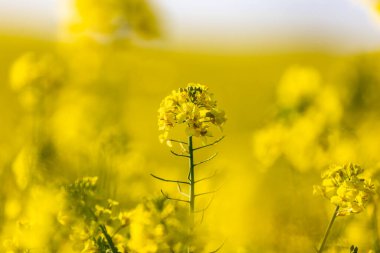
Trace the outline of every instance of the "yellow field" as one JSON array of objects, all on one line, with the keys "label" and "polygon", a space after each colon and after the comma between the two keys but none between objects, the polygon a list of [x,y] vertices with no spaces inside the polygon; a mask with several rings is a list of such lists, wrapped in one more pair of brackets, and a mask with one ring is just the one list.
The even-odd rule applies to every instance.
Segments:
[{"label": "yellow field", "polygon": [[[179,51],[138,45],[132,42],[107,45],[86,41],[65,43],[4,34],[0,36],[0,164],[0,243],[1,252],[115,252],[102,228],[103,224],[119,252],[211,252],[221,246],[219,252],[316,252],[336,206],[349,203],[348,213],[337,217],[326,244],[325,252],[350,252],[351,245],[357,246],[360,252],[380,252],[380,241],[378,189],[362,196],[363,189],[346,187],[340,203],[313,194],[313,186],[322,184],[321,173],[333,165],[356,163],[364,169],[363,178],[371,178],[376,187],[379,179],[380,121],[380,77],[379,73],[380,59],[377,53],[354,55],[312,52],[297,52],[250,54],[210,54],[193,51]],[[220,190],[196,199],[196,210],[210,205],[206,212],[195,213],[195,225],[189,225],[187,204],[164,199],[160,191],[178,197],[177,185],[153,179],[150,174],[186,182],[188,174],[188,160],[172,155],[168,146],[159,142],[157,120],[160,103],[168,94],[192,82],[207,85],[228,118],[221,131],[214,129],[215,135],[203,143],[194,135],[195,146],[207,145],[225,135],[223,141],[195,154],[198,163],[218,151],[216,158],[196,168],[195,175],[198,180],[218,172],[211,180],[196,183],[197,193]],[[188,137],[181,127],[173,132],[173,138],[185,141]],[[180,147],[174,143],[173,149],[180,153]]]}]

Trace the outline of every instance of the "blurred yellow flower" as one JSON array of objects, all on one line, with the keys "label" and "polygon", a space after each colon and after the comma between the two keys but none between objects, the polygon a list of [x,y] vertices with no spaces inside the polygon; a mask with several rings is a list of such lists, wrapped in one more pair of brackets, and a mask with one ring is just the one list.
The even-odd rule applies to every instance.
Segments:
[{"label": "blurred yellow flower", "polygon": [[180,207],[166,200],[167,199],[157,198],[140,204],[128,214],[129,218],[129,236],[128,244],[129,252],[138,253],[173,252],[178,253],[187,252],[188,245],[191,244],[193,248],[192,252],[204,252],[204,245],[200,238],[195,238],[190,232],[187,225],[189,221],[188,210]]},{"label": "blurred yellow flower", "polygon": [[333,204],[340,207],[338,214],[338,216],[344,216],[359,213],[363,211],[371,195],[375,194],[375,187],[371,180],[369,179],[360,178],[359,176],[364,171],[360,166],[350,163],[349,164],[333,166],[322,174],[322,186],[314,186],[314,194],[318,194],[323,196],[330,200]]},{"label": "blurred yellow flower", "polygon": [[15,61],[12,67],[10,74],[10,80],[11,86],[14,90],[18,91],[25,88],[29,85],[33,86],[37,89],[48,91],[55,87],[63,82],[64,70],[62,64],[56,56],[49,54],[44,55],[40,55],[30,52],[23,55]]},{"label": "blurred yellow flower", "polygon": [[203,137],[203,138],[212,136],[210,129],[211,126],[218,126],[220,129],[226,120],[224,111],[217,108],[217,103],[207,86],[193,83],[189,83],[186,88],[182,88],[172,91],[172,94],[166,97],[161,103],[158,112],[159,113],[158,120],[159,130],[164,132],[160,136],[160,141],[164,142],[169,140],[168,136],[171,129],[177,125],[186,124],[186,133],[188,136]]},{"label": "blurred yellow flower", "polygon": [[283,151],[282,149],[286,142],[287,136],[289,131],[284,125],[279,123],[280,124],[274,124],[265,128],[259,130],[254,133],[253,140],[253,151],[255,156],[261,164],[265,166],[265,167],[269,167],[273,165],[276,160],[280,157]]},{"label": "blurred yellow flower", "polygon": [[10,84],[12,88],[19,93],[22,104],[27,108],[34,107],[40,102],[43,97],[59,87],[64,82],[65,76],[65,70],[62,61],[52,54],[47,54],[41,55],[31,52],[30,52],[23,55],[16,60],[13,65],[10,72]]},{"label": "blurred yellow flower", "polygon": [[156,16],[148,1],[144,0],[103,0],[94,2],[90,0],[74,0],[76,14],[69,23],[69,26],[73,32],[85,33],[91,37],[105,39],[109,38],[113,39],[129,37],[133,35],[138,35],[144,37],[156,37],[159,33],[159,27],[157,23]]},{"label": "blurred yellow flower", "polygon": [[319,72],[313,68],[309,67],[296,66],[292,66],[285,72],[280,83],[277,91],[278,99],[279,104],[284,107],[288,108],[292,108],[302,106],[307,103],[314,98],[319,91],[322,84],[322,81]]}]

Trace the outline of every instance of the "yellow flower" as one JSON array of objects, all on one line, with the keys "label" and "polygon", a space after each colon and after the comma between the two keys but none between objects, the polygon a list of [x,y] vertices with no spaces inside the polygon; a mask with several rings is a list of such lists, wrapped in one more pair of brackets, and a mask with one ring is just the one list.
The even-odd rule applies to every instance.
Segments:
[{"label": "yellow flower", "polygon": [[285,72],[279,84],[277,92],[279,105],[286,108],[298,108],[303,106],[315,98],[319,91],[321,87],[321,78],[319,72],[313,68],[309,67],[297,66],[292,66]]},{"label": "yellow flower", "polygon": [[156,37],[160,32],[158,25],[156,16],[148,1],[144,0],[103,0],[94,2],[90,0],[74,0],[74,6],[76,11],[69,22],[68,27],[73,32],[82,33],[95,39],[103,39],[100,41],[109,41],[107,39],[120,39],[134,35],[138,35],[142,37]]},{"label": "yellow flower", "polygon": [[330,200],[333,204],[340,207],[338,214],[340,216],[355,214],[363,211],[371,195],[375,194],[375,187],[370,180],[358,177],[364,170],[359,166],[351,163],[343,165],[333,166],[322,174],[322,186],[314,186],[314,194],[318,194],[323,196]]},{"label": "yellow flower", "polygon": [[42,55],[30,52],[18,58],[12,65],[10,73],[10,84],[12,89],[19,93],[20,101],[25,108],[34,108],[46,97],[50,95],[64,83],[66,77],[64,64],[57,56],[49,54]]},{"label": "yellow flower", "polygon": [[170,146],[169,133],[176,125],[186,125],[186,132],[187,136],[204,137],[212,136],[210,127],[215,126],[221,128],[226,120],[225,113],[217,107],[217,103],[212,94],[206,86],[199,84],[189,83],[186,88],[182,88],[175,90],[161,102],[159,110],[158,122],[159,130],[163,132],[159,136],[161,142],[166,142]]}]

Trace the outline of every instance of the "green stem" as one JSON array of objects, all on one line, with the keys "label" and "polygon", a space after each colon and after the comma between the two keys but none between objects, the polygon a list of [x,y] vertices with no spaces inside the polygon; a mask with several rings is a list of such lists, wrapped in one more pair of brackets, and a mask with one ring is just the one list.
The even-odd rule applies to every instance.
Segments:
[{"label": "green stem", "polygon": [[[195,221],[194,220],[195,200],[195,185],[194,164],[194,156],[193,141],[192,136],[189,136],[188,141],[189,161],[189,179],[190,183],[189,190],[190,191],[189,198],[189,205],[190,225],[190,233],[192,233],[194,226]],[[189,244],[187,250],[188,253],[191,253],[191,244]]]},{"label": "green stem", "polygon": [[100,228],[103,234],[106,239],[109,246],[112,252],[113,253],[119,253],[113,242],[111,237],[108,233],[105,226],[103,225],[99,225]]},{"label": "green stem", "polygon": [[189,197],[190,207],[190,215],[193,216],[195,207],[195,188],[194,190],[195,184],[194,165],[194,157],[193,141],[192,136],[189,136],[188,140],[189,156],[189,169],[190,179],[189,177],[190,183],[190,193]]},{"label": "green stem", "polygon": [[318,251],[318,253],[322,253],[324,248],[329,234],[336,217],[337,217],[338,212],[339,210],[339,206],[337,206],[333,215],[326,231],[322,242]]},{"label": "green stem", "polygon": [[375,252],[379,252],[380,250],[380,242],[378,224],[378,219],[377,215],[378,211],[378,206],[376,202],[374,202],[373,205],[374,205],[374,209],[372,215],[372,223],[374,227],[373,226],[374,236],[374,244]]}]

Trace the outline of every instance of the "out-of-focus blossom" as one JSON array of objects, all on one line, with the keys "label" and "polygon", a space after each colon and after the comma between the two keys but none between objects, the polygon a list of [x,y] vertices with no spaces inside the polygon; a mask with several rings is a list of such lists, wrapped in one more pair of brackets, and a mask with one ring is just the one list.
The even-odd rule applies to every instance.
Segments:
[{"label": "out-of-focus blossom", "polygon": [[76,8],[77,14],[70,22],[70,28],[74,33],[81,34],[103,41],[111,41],[118,39],[129,38],[134,35],[138,35],[144,37],[153,37],[158,35],[159,31],[156,17],[150,5],[144,0],[103,0],[94,2],[90,0],[75,0],[74,4]]},{"label": "out-of-focus blossom", "polygon": [[204,244],[198,235],[195,242],[195,235],[188,230],[188,226],[189,218],[187,209],[175,205],[165,199],[160,198],[155,200],[147,201],[139,205],[129,213],[130,221],[130,238],[128,242],[128,245],[131,251],[130,252],[142,253],[165,252],[187,252],[189,244],[191,246],[191,252],[204,252]]},{"label": "out-of-focus blossom", "polygon": [[350,163],[349,164],[333,166],[322,174],[322,186],[314,186],[314,194],[318,194],[323,196],[330,200],[331,203],[339,207],[338,216],[344,216],[359,213],[363,211],[370,198],[375,192],[375,187],[371,180],[372,179],[366,179],[359,177],[364,171],[360,166]]},{"label": "out-of-focus blossom", "polygon": [[65,69],[62,62],[55,56],[51,54],[40,55],[32,52],[30,52],[23,55],[15,61],[11,69],[10,76],[10,84],[13,89],[19,93],[22,104],[28,108],[33,108],[47,95],[62,85],[65,79]]},{"label": "out-of-focus blossom", "polygon": [[318,70],[312,67],[292,66],[286,70],[281,79],[277,88],[277,98],[276,103],[277,107],[276,116],[266,127],[256,131],[253,135],[253,152],[258,161],[266,168],[270,167],[281,157],[285,158],[296,169],[300,171],[305,171],[318,168],[326,165],[330,160],[339,161],[337,157],[331,157],[337,147],[335,143],[342,143],[342,141],[331,143],[330,139],[332,135],[339,127],[341,123],[345,112],[341,95],[336,87],[322,82],[322,78]]},{"label": "out-of-focus blossom", "polygon": [[303,106],[311,100],[315,98],[316,94],[318,93],[321,86],[321,78],[319,72],[314,69],[315,68],[297,66],[293,66],[288,69],[284,74],[277,89],[278,101],[281,106],[292,108],[299,107]]},{"label": "out-of-focus blossom", "polygon": [[273,164],[279,157],[282,153],[282,146],[285,145],[285,141],[287,137],[287,130],[283,124],[276,124],[269,127],[260,130],[254,133],[253,142],[253,148],[255,157],[266,167],[272,166]]}]

